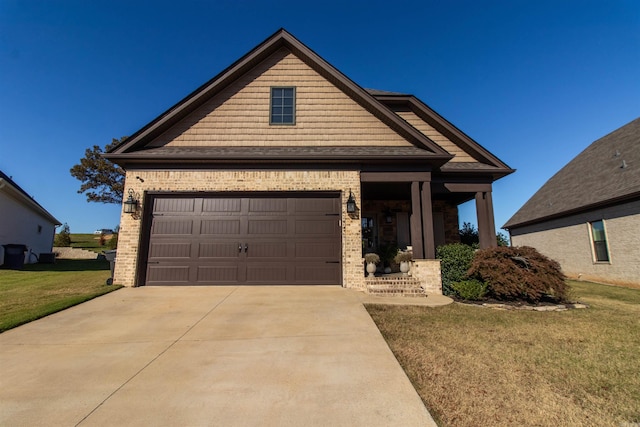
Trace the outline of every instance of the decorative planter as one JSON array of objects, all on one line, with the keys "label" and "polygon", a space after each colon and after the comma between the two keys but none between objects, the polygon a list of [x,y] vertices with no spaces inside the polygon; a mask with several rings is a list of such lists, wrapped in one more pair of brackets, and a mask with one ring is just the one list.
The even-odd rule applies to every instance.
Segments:
[{"label": "decorative planter", "polygon": [[368,277],[374,277],[377,268],[375,263],[368,263],[366,267],[366,271],[368,272]]},{"label": "decorative planter", "polygon": [[409,272],[410,268],[410,263],[408,262],[404,261],[400,263],[400,270],[403,274],[407,274]]}]

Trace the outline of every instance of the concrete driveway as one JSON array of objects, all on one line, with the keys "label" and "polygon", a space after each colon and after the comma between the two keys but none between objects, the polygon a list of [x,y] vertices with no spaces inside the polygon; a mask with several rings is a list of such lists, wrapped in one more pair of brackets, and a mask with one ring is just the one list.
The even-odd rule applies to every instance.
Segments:
[{"label": "concrete driveway", "polygon": [[362,294],[337,287],[159,287],[125,288],[40,320],[0,334],[0,425],[15,426],[115,426],[435,426],[433,420],[362,305]]}]

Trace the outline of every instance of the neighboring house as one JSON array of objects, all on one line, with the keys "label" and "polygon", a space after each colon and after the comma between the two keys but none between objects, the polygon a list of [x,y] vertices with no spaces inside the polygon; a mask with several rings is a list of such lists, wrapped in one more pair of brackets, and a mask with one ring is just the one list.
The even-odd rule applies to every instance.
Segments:
[{"label": "neighboring house", "polygon": [[412,95],[363,89],[283,29],[279,31],[104,156],[126,169],[125,196],[137,203],[135,214],[122,213],[114,282],[129,286],[161,284],[179,285],[210,284],[330,284],[365,288],[363,252],[381,250],[384,245],[412,246],[418,274],[431,275],[429,288],[440,289],[439,262],[434,260],[436,245],[458,241],[458,205],[473,199],[477,206],[481,247],[496,245],[492,200],[492,182],[514,171]]},{"label": "neighboring house", "polygon": [[640,117],[626,125],[594,142],[543,185],[503,227],[509,230],[513,246],[534,246],[542,253],[558,261],[568,276],[582,279],[615,284],[640,284]]},{"label": "neighboring house", "polygon": [[0,171],[0,264],[4,262],[4,249],[1,245],[14,244],[25,245],[28,251],[25,257],[25,263],[35,263],[40,253],[52,253],[53,242],[55,234],[55,227],[61,223],[31,197],[8,176]]}]

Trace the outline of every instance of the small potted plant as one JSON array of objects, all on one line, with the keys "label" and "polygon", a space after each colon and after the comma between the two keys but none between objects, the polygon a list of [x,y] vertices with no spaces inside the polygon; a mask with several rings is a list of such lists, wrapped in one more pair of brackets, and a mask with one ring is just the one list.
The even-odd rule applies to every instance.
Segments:
[{"label": "small potted plant", "polygon": [[368,277],[374,277],[375,272],[377,268],[376,266],[380,261],[380,257],[375,253],[368,253],[364,256],[367,267],[366,265],[366,270],[368,273]]},{"label": "small potted plant", "polygon": [[403,274],[407,274],[410,269],[410,262],[412,259],[412,251],[398,251],[395,257],[394,256],[394,261],[400,265],[400,270]]}]

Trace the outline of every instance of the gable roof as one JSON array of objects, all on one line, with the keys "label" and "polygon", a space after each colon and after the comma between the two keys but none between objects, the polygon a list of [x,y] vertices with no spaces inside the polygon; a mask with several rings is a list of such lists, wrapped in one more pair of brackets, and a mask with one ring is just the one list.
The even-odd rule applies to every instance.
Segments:
[{"label": "gable roof", "polygon": [[0,170],[0,191],[9,193],[21,203],[29,208],[55,225],[61,225],[61,222],[54,217],[43,207],[30,196],[8,176]]},{"label": "gable roof", "polygon": [[507,221],[503,228],[510,229],[623,201],[640,197],[640,117],[592,143],[551,178]]},{"label": "gable roof", "polygon": [[446,163],[440,170],[460,172],[492,171],[495,179],[509,174],[515,171],[450,122],[444,118],[418,98],[413,95],[376,90],[367,90],[377,99],[392,109],[401,107],[408,108],[421,119],[457,145],[476,159],[479,163],[469,162],[458,163],[450,162]]},{"label": "gable roof", "polygon": [[[104,157],[116,162],[125,162],[142,157],[146,158],[151,150],[145,150],[145,146],[158,136],[176,124],[261,62],[282,48],[286,48],[377,118],[413,145],[430,153],[431,159],[442,164],[453,157],[433,141],[403,120],[387,108],[374,97],[335,68],[285,30],[280,29],[247,54],[130,137],[126,141],[110,150]],[[200,160],[207,160],[201,156]]]}]

